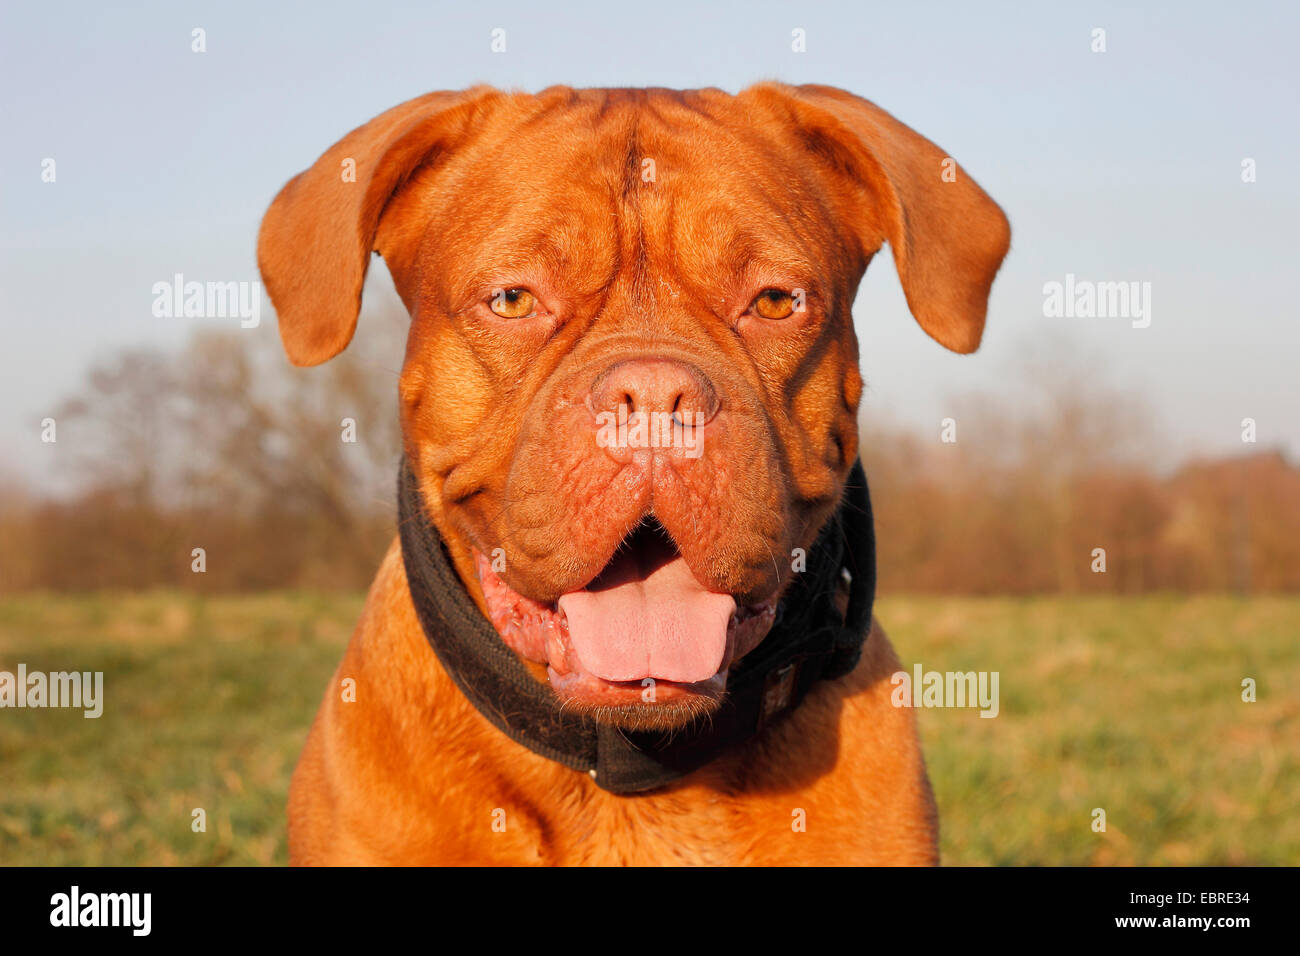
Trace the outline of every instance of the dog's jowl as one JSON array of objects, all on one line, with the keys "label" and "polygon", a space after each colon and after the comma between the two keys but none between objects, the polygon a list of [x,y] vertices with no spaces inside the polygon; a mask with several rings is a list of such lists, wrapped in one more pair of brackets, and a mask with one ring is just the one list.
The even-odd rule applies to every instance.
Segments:
[{"label": "dog's jowl", "polygon": [[263,220],[258,259],[290,360],[312,366],[342,351],[353,335],[370,254],[381,255],[412,318],[398,395],[405,453],[398,478],[399,530],[295,771],[290,800],[290,850],[296,863],[927,863],[937,860],[937,819],[910,709],[891,706],[891,676],[902,667],[870,612],[876,574],[867,482],[858,463],[857,414],[862,388],[850,306],[870,258],[888,241],[912,315],[933,339],[959,353],[979,346],[990,286],[1010,243],[1000,208],[939,148],[866,100],[831,87],[762,84],[741,92],[553,88],[531,96],[483,88],[429,94],[394,108],[344,137],[280,191]]}]

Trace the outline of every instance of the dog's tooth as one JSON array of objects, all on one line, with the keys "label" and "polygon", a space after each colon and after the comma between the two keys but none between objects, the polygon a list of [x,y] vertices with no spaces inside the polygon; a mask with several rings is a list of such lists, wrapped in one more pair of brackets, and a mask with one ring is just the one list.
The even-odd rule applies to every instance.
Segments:
[{"label": "dog's tooth", "polygon": [[554,617],[545,619],[545,642],[548,661],[557,674],[564,675],[569,672],[565,647],[562,633],[558,623]]}]

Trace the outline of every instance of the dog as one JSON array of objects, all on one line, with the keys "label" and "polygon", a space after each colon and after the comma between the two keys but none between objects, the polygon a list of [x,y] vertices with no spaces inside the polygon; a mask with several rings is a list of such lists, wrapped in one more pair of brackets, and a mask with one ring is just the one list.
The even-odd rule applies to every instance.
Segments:
[{"label": "dog", "polygon": [[398,390],[404,457],[399,528],[293,774],[287,816],[293,864],[703,864],[937,864],[938,818],[911,710],[890,705],[897,655],[869,611],[874,572],[866,483],[855,484],[861,380],[851,306],[868,262],[888,241],[910,311],[926,333],[949,350],[968,354],[980,344],[990,288],[1011,241],[1005,214],[944,151],[865,99],[833,87],[766,82],[733,95],[719,90],[549,88],[534,95],[481,88],[428,94],[387,111],[344,137],[276,195],[259,230],[258,262],[290,361],[310,367],[339,354],[354,335],[370,253],[382,256],[412,320]]}]

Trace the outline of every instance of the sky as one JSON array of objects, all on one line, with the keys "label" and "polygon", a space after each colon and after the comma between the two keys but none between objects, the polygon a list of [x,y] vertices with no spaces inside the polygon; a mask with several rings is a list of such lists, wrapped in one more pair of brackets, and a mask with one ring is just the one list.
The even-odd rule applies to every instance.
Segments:
[{"label": "sky", "polygon": [[[947,353],[912,322],[887,254],[873,262],[854,306],[867,390],[864,412],[936,434],[956,394],[1010,389],[1025,365],[1070,356],[1099,387],[1118,386],[1159,423],[1162,444],[1184,455],[1241,454],[1241,419],[1256,419],[1258,447],[1279,447],[1300,461],[1300,321],[1296,295],[1300,182],[1300,72],[1295,51],[1300,5],[1291,3],[1037,4],[774,2],[656,3],[268,3],[5,4],[0,25],[0,470],[39,482],[50,468],[40,423],[94,364],[130,346],[179,347],[197,328],[238,327],[238,319],[156,317],[153,285],[178,273],[198,281],[256,281],[255,240],[261,215],[280,186],[348,131],[389,107],[424,92],[480,84],[535,91],[549,85],[719,87],[733,92],[763,79],[832,84],[865,96],[943,147],[1008,212],[1013,248],[993,288],[984,346],[971,357]],[[1149,282],[1149,314],[1143,319],[1045,315],[1045,288],[1070,276],[1087,282]],[[393,296],[379,265],[367,295]],[[506,52],[492,52],[493,29],[505,30]],[[205,31],[206,52],[192,51],[194,29]],[[805,30],[806,51],[791,49],[795,29]],[[55,181],[42,181],[47,159],[55,160]],[[1253,160],[1254,182],[1242,181],[1245,160]]]}]

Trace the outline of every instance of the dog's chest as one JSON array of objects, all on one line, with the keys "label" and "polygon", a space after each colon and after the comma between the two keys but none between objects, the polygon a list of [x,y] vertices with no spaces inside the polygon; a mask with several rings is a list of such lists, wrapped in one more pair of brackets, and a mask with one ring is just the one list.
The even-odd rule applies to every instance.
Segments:
[{"label": "dog's chest", "polygon": [[745,864],[749,841],[745,835],[751,825],[747,814],[740,810],[733,798],[692,787],[689,791],[628,797],[599,793],[588,800],[582,824],[574,828],[572,839],[554,841],[562,864],[605,865],[695,865],[724,866]]},{"label": "dog's chest", "polygon": [[[856,830],[837,807],[826,800],[821,786],[791,787],[774,761],[778,756],[767,752],[760,756],[728,756],[694,774],[689,783],[639,795],[613,795],[574,775],[549,793],[552,799],[533,802],[527,823],[529,860],[550,865],[662,865],[743,866],[799,862],[813,856],[813,843],[823,852],[852,854]],[[834,849],[824,843],[826,835],[835,833]]]}]

